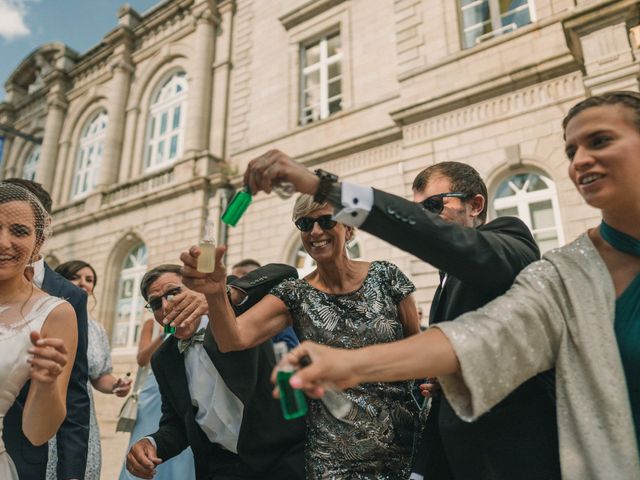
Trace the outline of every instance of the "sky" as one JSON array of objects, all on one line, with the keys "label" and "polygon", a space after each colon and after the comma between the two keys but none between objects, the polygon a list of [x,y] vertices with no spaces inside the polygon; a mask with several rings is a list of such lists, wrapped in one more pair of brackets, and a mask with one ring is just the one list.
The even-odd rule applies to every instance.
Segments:
[{"label": "sky", "polygon": [[160,0],[0,0],[0,102],[5,98],[4,84],[10,75],[27,56],[40,45],[56,41],[63,42],[81,55],[99,42],[106,34],[117,26],[117,11],[120,6],[128,2],[138,13],[142,13],[160,2]]}]

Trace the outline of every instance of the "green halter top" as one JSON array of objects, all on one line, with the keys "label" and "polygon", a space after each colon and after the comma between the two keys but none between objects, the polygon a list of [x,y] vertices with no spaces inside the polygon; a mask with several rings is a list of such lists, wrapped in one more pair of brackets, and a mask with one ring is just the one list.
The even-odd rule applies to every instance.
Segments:
[{"label": "green halter top", "polygon": [[[621,357],[627,384],[638,445],[640,446],[640,275],[639,273],[616,300],[614,329]],[[600,233],[603,239],[616,249],[635,256],[640,257],[640,241],[602,222],[600,226]]]}]

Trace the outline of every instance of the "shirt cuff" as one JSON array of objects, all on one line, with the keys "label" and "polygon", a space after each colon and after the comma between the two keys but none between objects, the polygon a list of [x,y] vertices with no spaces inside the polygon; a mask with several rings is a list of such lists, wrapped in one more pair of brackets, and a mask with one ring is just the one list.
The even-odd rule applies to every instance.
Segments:
[{"label": "shirt cuff", "polygon": [[153,446],[157,451],[157,444],[155,440],[152,436],[145,436],[144,439],[146,439],[151,442]]},{"label": "shirt cuff", "polygon": [[373,189],[369,187],[364,187],[346,182],[342,182],[341,187],[341,200],[342,208],[333,214],[333,219],[343,224],[354,227],[360,227],[365,221],[373,206],[373,202],[374,198]]}]

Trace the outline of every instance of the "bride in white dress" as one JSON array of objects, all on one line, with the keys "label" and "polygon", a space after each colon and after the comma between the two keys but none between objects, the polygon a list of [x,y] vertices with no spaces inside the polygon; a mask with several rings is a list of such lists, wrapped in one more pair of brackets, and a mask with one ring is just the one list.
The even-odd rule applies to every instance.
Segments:
[{"label": "bride in white dress", "polygon": [[31,269],[27,268],[31,260],[36,257],[46,237],[50,219],[42,206],[32,194],[17,185],[0,182],[0,352],[0,461],[0,480],[18,480],[16,469],[2,442],[2,424],[4,416],[27,381],[31,381],[23,415],[23,430],[27,438],[35,445],[44,444],[56,433],[66,414],[66,391],[77,345],[77,330],[75,314],[71,306],[63,300],[48,295],[33,285],[29,278],[33,275]]}]

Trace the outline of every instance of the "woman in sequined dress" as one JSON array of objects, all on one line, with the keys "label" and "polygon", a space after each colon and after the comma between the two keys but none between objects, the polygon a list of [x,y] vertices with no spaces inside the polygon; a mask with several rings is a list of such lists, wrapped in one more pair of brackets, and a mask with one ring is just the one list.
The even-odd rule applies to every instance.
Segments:
[{"label": "woman in sequined dress", "polygon": [[522,271],[509,291],[479,310],[462,315],[454,322],[440,323],[421,335],[400,342],[353,351],[336,350],[308,342],[289,354],[288,358],[295,366],[302,355],[310,355],[313,363],[291,378],[292,385],[307,388],[312,395],[321,395],[316,382],[331,381],[342,387],[373,381],[393,381],[409,378],[437,376],[448,400],[461,418],[472,421],[486,412],[527,379],[542,371],[555,367],[560,457],[563,479],[640,479],[639,441],[640,437],[640,94],[633,92],[613,92],[585,99],[570,110],[563,123],[569,177],[585,201],[602,212],[602,222],[565,246],[551,251]]},{"label": "woman in sequined dress", "polygon": [[[248,349],[269,339],[288,325],[292,325],[300,339],[351,349],[374,344],[392,342],[420,332],[417,311],[412,295],[415,287],[395,265],[381,261],[367,262],[348,259],[346,245],[353,235],[353,229],[337,223],[331,219],[332,207],[314,203],[312,197],[303,194],[295,203],[293,219],[299,230],[304,248],[317,263],[317,268],[304,278],[285,281],[252,308],[236,319],[228,303],[225,291],[225,269],[220,260],[223,248],[218,249],[218,262],[213,274],[202,274],[196,271],[197,247],[183,254],[185,284],[207,295],[213,331],[218,347],[224,351]],[[337,421],[320,401],[312,400],[307,418],[306,473],[308,479],[394,479],[408,478],[414,439],[418,426],[418,409],[411,395],[411,382],[372,383],[349,389],[346,393],[353,403],[346,422]]]},{"label": "woman in sequined dress", "polygon": [[[90,412],[89,435],[85,480],[99,480],[101,470],[101,452],[100,433],[91,386],[104,394],[113,394],[119,397],[125,397],[129,393],[132,381],[128,378],[116,378],[112,373],[112,367],[109,342],[106,331],[100,323],[89,317],[88,326],[88,341],[87,354],[89,381],[88,388],[90,403]],[[97,282],[97,275],[94,268],[88,263],[81,260],[72,260],[59,265],[55,271],[74,284],[85,291],[95,301],[94,289]],[[47,480],[55,480],[57,476],[56,466],[58,462],[57,453],[57,440],[54,436],[49,442],[49,456],[47,466]]]}]

